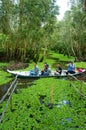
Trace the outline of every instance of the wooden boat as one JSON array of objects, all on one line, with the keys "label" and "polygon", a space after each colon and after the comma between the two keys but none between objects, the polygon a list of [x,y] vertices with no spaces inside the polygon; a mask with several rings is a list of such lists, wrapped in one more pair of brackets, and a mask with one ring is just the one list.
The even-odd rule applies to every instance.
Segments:
[{"label": "wooden boat", "polygon": [[8,70],[6,71],[15,76],[17,75],[19,78],[39,78],[52,77],[63,77],[72,76],[76,76],[81,74],[85,72],[85,68],[84,70],[83,68],[81,72],[77,71],[73,74],[66,74],[67,70],[62,70],[62,73],[60,74],[56,74],[56,76],[54,72],[56,72],[52,70],[50,75],[41,75],[41,73],[40,71],[38,75],[30,75],[30,71],[14,71]]}]

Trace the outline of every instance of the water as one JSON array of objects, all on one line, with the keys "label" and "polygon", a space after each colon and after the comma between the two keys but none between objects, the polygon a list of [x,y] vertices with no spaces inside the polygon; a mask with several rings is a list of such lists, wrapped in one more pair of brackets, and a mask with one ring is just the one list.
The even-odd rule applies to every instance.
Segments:
[{"label": "water", "polygon": [[1,85],[0,88],[0,100],[4,94],[5,94],[9,87],[9,84],[3,84],[5,85]]},{"label": "water", "polygon": [[[38,80],[36,79],[25,79],[21,78],[23,79],[18,79],[18,84],[17,89],[27,88],[28,87],[32,86],[33,83],[34,85],[34,80]],[[2,97],[6,92],[10,86],[12,82],[13,81],[10,82],[6,84],[0,85],[0,100]],[[80,75],[77,77],[78,79],[83,81],[86,82],[86,72],[84,73],[81,75]],[[71,76],[69,79],[70,80],[74,80]],[[65,80],[64,78],[63,80]],[[61,105],[61,104],[60,103],[60,105]],[[59,105],[58,104],[58,106],[59,106]]]},{"label": "water", "polygon": [[62,100],[61,102],[60,100],[56,106],[58,108],[59,108],[65,105],[69,105],[71,108],[72,106],[71,102],[66,100]]},{"label": "water", "polygon": [[[18,89],[26,88],[29,87],[34,84],[34,79],[18,79],[18,83],[16,91]],[[2,98],[5,93],[6,93],[12,82],[12,81],[6,84],[0,85],[0,100]]]}]

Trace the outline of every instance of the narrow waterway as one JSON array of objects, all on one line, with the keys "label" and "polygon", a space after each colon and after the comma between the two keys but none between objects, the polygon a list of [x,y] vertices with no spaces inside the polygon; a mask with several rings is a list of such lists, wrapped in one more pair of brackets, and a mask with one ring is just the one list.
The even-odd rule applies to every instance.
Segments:
[{"label": "narrow waterway", "polygon": [[[17,89],[20,89],[29,87],[34,84],[34,79],[18,79],[18,83],[17,88],[15,92],[17,92]],[[6,84],[0,85],[0,100],[2,98],[5,93],[6,93],[12,82],[11,80],[10,82]]]},{"label": "narrow waterway", "polygon": [[[36,79],[18,79],[18,85],[16,91],[17,93],[17,89],[20,89],[29,87],[33,85],[34,84],[34,80],[38,80]],[[5,93],[6,93],[12,82],[11,80],[10,82],[6,84],[0,85],[0,100]],[[86,72],[76,77],[78,79],[81,81],[82,81],[86,82]],[[64,78],[64,80],[68,80],[66,79],[71,80],[75,80],[71,77],[66,78],[68,77]],[[56,80],[57,80],[57,79],[56,78]]]}]

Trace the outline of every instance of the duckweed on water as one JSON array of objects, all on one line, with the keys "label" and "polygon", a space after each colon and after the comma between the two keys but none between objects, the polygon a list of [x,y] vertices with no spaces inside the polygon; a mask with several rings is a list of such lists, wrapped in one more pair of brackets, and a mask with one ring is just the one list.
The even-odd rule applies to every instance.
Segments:
[{"label": "duckweed on water", "polygon": [[10,76],[10,74],[9,74],[4,70],[2,69],[8,65],[8,63],[0,63],[0,85],[4,84],[12,80],[12,79],[7,76]]},{"label": "duckweed on water", "polygon": [[[18,94],[14,94],[13,97],[13,111],[11,112],[9,108],[6,113],[2,123],[1,122],[0,129],[3,130],[8,130],[6,129],[13,130],[11,129],[20,130],[24,130],[22,129],[29,130],[70,130],[79,129],[77,130],[82,130],[86,129],[86,122],[85,124],[86,116],[86,103],[84,98],[83,98],[77,93],[76,92],[72,86],[71,88],[70,82],[66,80],[61,80],[52,78],[47,79],[40,79],[34,82],[36,83],[31,87],[26,89],[22,89]],[[40,97],[40,95],[42,95],[43,103],[41,103],[39,99]],[[47,105],[50,103],[54,104],[53,105],[53,107],[51,108]],[[60,107],[57,107],[58,104],[60,104]],[[0,114],[2,111],[2,109],[0,109]]]},{"label": "duckweed on water", "polygon": [[[12,111],[10,111],[10,103],[2,122],[0,125],[0,130],[76,130],[74,129],[81,130],[85,130],[86,128],[86,99],[79,95],[81,94],[77,93],[75,89],[71,86],[70,81],[66,80],[51,78],[43,78],[45,79],[41,79],[34,81],[34,84],[30,87],[24,88],[26,89],[21,89],[17,94],[13,94],[12,101]],[[61,61],[70,61],[70,59],[75,59],[72,57],[69,59],[61,54],[62,55],[59,54],[51,53],[51,58],[47,59],[45,59],[51,66],[53,69],[53,64],[57,62],[57,58],[58,59]],[[0,77],[2,80],[0,81],[0,85],[1,84],[5,83],[11,80],[8,76],[11,75],[0,69]],[[86,85],[83,84],[82,87],[82,91],[81,88],[80,83],[73,81],[74,84],[85,96],[86,92]],[[6,103],[6,101],[4,101],[3,104],[0,105],[0,115],[1,115],[5,107]],[[77,67],[82,67],[82,63],[76,63]],[[31,65],[25,70],[28,70],[33,67],[33,64],[29,64]],[[43,67],[43,63],[38,63],[39,67],[41,68]],[[3,66],[1,63],[0,66]],[[86,68],[84,63],[84,67]]]},{"label": "duckweed on water", "polygon": [[0,79],[0,85],[5,84],[12,80],[13,79],[8,77],[11,75],[6,72],[2,70],[0,70],[0,77],[1,81]]}]

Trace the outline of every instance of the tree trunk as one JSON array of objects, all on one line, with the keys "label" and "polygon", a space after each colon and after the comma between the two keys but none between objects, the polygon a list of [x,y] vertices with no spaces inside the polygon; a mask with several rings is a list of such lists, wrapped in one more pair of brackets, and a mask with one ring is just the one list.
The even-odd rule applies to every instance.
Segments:
[{"label": "tree trunk", "polygon": [[86,0],[84,0],[84,11],[86,11]]}]

